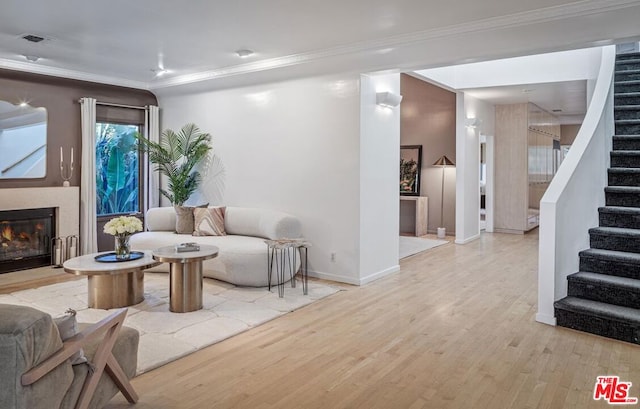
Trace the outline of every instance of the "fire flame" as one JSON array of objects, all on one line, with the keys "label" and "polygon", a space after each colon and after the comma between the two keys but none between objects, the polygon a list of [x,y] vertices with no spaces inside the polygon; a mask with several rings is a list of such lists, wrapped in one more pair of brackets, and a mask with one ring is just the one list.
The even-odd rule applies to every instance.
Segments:
[{"label": "fire flame", "polygon": [[12,228],[10,227],[12,226],[6,226],[2,229],[1,234],[2,238],[7,240],[8,241],[12,241],[14,237],[14,233]]},{"label": "fire flame", "polygon": [[29,234],[25,232],[22,232],[19,234],[19,238],[23,240],[28,240],[30,239],[30,235]]},{"label": "fire flame", "polygon": [[44,225],[42,223],[38,223],[35,225],[35,229],[39,231],[40,231],[44,230]]}]

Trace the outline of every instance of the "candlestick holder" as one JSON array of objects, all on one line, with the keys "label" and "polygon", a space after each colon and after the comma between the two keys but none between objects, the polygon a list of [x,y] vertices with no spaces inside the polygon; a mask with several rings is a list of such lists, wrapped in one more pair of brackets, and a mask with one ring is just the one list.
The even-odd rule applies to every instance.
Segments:
[{"label": "candlestick holder", "polygon": [[72,177],[74,169],[73,146],[71,149],[71,159],[69,164],[65,164],[63,156],[63,151],[61,146],[60,151],[60,168],[61,176],[63,180],[63,187],[70,187],[70,182],[69,182]]}]

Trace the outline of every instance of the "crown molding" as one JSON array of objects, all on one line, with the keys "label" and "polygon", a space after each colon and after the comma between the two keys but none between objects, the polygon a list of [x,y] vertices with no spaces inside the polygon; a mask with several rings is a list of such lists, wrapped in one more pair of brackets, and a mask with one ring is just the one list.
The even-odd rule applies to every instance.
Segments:
[{"label": "crown molding", "polygon": [[409,44],[424,42],[440,38],[465,34],[471,34],[545,22],[592,15],[636,6],[640,6],[640,0],[584,0],[564,5],[553,6],[540,9],[484,19],[476,21],[389,37],[377,40],[360,42],[316,51],[301,53],[244,64],[199,72],[192,74],[181,75],[148,84],[151,90],[183,85],[237,75],[249,74],[266,70],[307,63],[330,57],[376,51]]},{"label": "crown molding", "polygon": [[148,82],[137,81],[42,65],[35,63],[24,63],[0,58],[0,68],[4,68],[41,74],[153,91],[153,90],[180,86],[205,81],[248,74],[309,63],[334,57],[374,52],[402,46],[435,40],[443,38],[498,30],[547,22],[586,16],[640,6],[640,0],[582,0],[571,3],[474,21],[368,41],[358,42],[320,50],[289,55],[242,64],[160,79]]},{"label": "crown molding", "polygon": [[144,82],[134,81],[116,77],[112,77],[55,67],[53,67],[31,62],[29,63],[10,60],[0,58],[0,68],[18,71],[64,78],[97,83],[145,90],[149,90],[149,84]]}]

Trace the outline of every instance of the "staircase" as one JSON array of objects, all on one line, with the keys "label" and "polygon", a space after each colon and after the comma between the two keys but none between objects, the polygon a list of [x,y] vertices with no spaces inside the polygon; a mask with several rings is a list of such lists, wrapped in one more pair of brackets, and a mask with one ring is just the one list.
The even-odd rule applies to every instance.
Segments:
[{"label": "staircase", "polygon": [[599,208],[599,227],[589,229],[591,248],[580,252],[579,272],[568,276],[568,296],[554,303],[557,325],[637,344],[640,344],[640,53],[617,55],[614,89],[615,136],[613,136],[613,150],[611,154],[611,166],[608,170],[608,185],[605,189],[605,207]]}]

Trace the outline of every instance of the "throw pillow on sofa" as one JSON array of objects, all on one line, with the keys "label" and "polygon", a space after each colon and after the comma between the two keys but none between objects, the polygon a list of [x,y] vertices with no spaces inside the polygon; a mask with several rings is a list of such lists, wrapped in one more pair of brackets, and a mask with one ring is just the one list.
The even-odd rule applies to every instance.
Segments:
[{"label": "throw pillow on sofa", "polygon": [[[79,332],[76,317],[76,311],[72,309],[68,309],[63,316],[55,318],[53,320],[58,329],[62,342],[74,336]],[[87,361],[82,348],[70,358],[72,365],[75,365],[88,362]]]},{"label": "throw pillow on sofa", "polygon": [[226,236],[224,220],[225,212],[225,207],[213,207],[211,208],[198,208],[194,209],[194,225],[193,236]]},{"label": "throw pillow on sofa", "polygon": [[194,230],[194,209],[199,208],[206,208],[208,205],[208,203],[203,205],[195,207],[185,206],[174,206],[176,214],[176,225],[175,230],[177,234],[191,234]]}]

